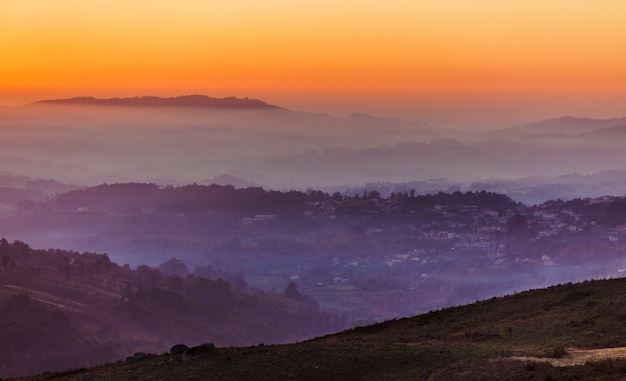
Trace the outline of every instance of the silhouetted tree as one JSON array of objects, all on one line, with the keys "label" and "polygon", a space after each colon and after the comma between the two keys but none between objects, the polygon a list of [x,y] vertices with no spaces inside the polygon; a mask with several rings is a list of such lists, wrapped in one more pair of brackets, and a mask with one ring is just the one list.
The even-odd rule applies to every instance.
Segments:
[{"label": "silhouetted tree", "polygon": [[286,288],[284,294],[286,297],[306,304],[319,308],[319,305],[317,301],[311,297],[302,293],[297,290],[298,286],[295,282],[290,282]]},{"label": "silhouetted tree", "polygon": [[343,200],[343,196],[340,192],[336,192],[332,194],[332,199],[335,201],[339,201]]},{"label": "silhouetted tree", "polygon": [[27,255],[30,251],[30,246],[27,244],[18,240],[15,240],[12,245],[13,246],[13,250],[21,255]]},{"label": "silhouetted tree", "polygon": [[380,196],[380,192],[376,190],[371,190],[373,191],[370,191],[367,197],[371,199],[379,199],[381,195]]},{"label": "silhouetted tree", "polygon": [[290,298],[295,299],[299,298],[301,294],[297,289],[298,285],[294,282],[290,282],[286,288],[284,294],[285,296]]},{"label": "silhouetted tree", "polygon": [[188,268],[182,260],[172,257],[168,261],[161,264],[158,267],[160,271],[167,275],[177,275],[181,277],[186,276],[188,272]]}]

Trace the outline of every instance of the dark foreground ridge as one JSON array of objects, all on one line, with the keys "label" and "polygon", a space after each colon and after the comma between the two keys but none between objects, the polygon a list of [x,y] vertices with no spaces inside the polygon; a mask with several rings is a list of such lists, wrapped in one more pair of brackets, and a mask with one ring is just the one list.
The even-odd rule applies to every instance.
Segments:
[{"label": "dark foreground ridge", "polygon": [[201,355],[184,360],[180,350],[186,350],[185,346],[175,346],[170,353],[159,355],[140,355],[117,363],[59,374],[45,374],[29,380],[151,380],[155,379],[184,380],[208,379],[215,380],[340,380],[474,380],[497,379],[517,380],[622,379],[626,376],[626,361],[618,348],[626,346],[623,323],[626,319],[626,278],[561,285],[488,300],[465,306],[444,309],[411,318],[389,321],[311,340],[287,345],[261,345],[250,347],[213,348],[209,343]]},{"label": "dark foreground ridge", "polygon": [[32,105],[76,105],[130,107],[183,107],[198,108],[231,109],[279,109],[281,108],[256,99],[231,97],[223,98],[214,98],[202,95],[188,95],[182,96],[166,98],[151,96],[147,96],[127,98],[120,98],[100,99],[92,97],[76,97],[69,99],[65,99],[45,100],[33,103]]}]

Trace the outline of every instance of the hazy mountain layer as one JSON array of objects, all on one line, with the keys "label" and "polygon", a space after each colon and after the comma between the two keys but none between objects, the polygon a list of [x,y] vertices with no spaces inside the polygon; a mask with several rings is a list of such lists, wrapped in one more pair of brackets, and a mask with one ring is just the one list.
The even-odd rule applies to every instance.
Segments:
[{"label": "hazy mountain layer", "polygon": [[185,96],[174,98],[144,97],[102,100],[88,97],[39,102],[30,106],[0,109],[0,148],[4,154],[0,161],[0,170],[33,177],[50,178],[83,185],[94,185],[104,182],[148,181],[163,184],[191,183],[225,174],[233,175],[254,183],[275,188],[301,189],[337,186],[357,186],[372,182],[399,182],[422,181],[435,178],[466,182],[482,179],[509,179],[577,173],[585,175],[603,171],[620,170],[626,165],[626,155],[619,142],[620,129],[626,122],[623,118],[603,120],[566,117],[484,133],[444,130],[423,123],[384,119],[358,114],[343,118],[290,111],[255,100],[232,98],[216,99],[203,96]]}]

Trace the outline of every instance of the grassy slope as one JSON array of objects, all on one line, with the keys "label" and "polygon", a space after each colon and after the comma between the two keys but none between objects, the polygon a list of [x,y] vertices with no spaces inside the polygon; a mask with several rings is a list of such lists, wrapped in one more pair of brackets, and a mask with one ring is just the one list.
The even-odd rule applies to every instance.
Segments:
[{"label": "grassy slope", "polygon": [[[460,379],[613,379],[626,378],[626,360],[612,360],[565,368],[554,368],[546,364],[510,360],[510,356],[552,356],[556,347],[597,348],[626,346],[624,323],[626,319],[626,279],[619,279],[553,287],[545,290],[530,291],[502,298],[496,298],[466,306],[446,309],[418,316],[360,328],[296,344],[218,349],[213,355],[187,363],[171,361],[168,355],[151,357],[136,363],[118,363],[91,369],[92,379],[141,380],[164,379],[179,380],[269,380],[273,379],[296,380],[367,380],[430,379],[437,380]],[[34,379],[79,380],[85,369],[73,373],[44,375]]]}]

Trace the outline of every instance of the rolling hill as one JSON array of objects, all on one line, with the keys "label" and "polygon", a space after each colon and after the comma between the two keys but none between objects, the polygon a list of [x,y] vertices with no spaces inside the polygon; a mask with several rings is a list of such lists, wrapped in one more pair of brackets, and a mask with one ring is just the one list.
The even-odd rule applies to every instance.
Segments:
[{"label": "rolling hill", "polygon": [[132,270],[128,265],[120,266],[109,260],[108,255],[60,250],[35,250],[19,240],[10,243],[5,239],[0,239],[0,378],[87,366],[116,360],[136,351],[161,352],[181,341],[210,340],[220,346],[242,346],[263,343],[287,343],[345,329],[347,325],[343,319],[320,308],[314,300],[298,291],[294,285],[283,293],[267,293],[249,288],[230,274],[208,266],[196,268],[195,273],[187,273],[186,266],[174,258],[155,268],[143,265]]},{"label": "rolling hill", "polygon": [[280,379],[303,380],[475,380],[496,379],[519,380],[533,379],[552,380],[612,380],[626,377],[624,322],[626,318],[626,278],[561,285],[488,300],[464,306],[444,309],[410,318],[389,321],[307,341],[285,345],[219,348],[203,357],[186,362],[179,361],[180,356],[166,354],[149,356],[140,361],[122,362],[64,373],[42,375],[29,380],[76,380],[83,379],[148,380],[157,379],[180,380],[206,379],[217,380],[259,380]]},{"label": "rolling hill", "polygon": [[494,131],[495,134],[513,136],[531,136],[557,134],[566,135],[571,135],[587,133],[597,130],[624,125],[626,118],[598,119],[581,117],[566,116],[558,118],[548,119],[522,125],[518,125],[503,129]]}]

